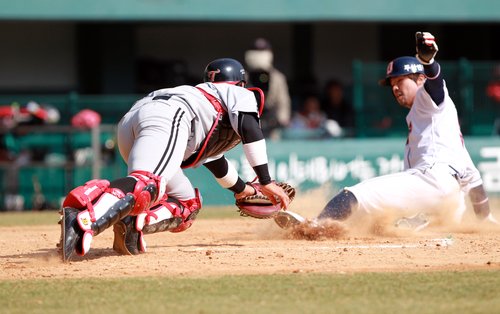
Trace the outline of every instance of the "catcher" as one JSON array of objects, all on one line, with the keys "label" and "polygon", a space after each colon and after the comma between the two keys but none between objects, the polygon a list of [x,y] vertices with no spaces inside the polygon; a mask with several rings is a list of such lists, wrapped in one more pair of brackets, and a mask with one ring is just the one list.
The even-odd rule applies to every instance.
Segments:
[{"label": "catcher", "polygon": [[[288,186],[281,187],[272,180],[268,171],[266,145],[259,123],[264,104],[263,92],[257,88],[245,88],[245,70],[238,61],[231,59],[217,59],[207,65],[204,74],[204,82],[195,86],[183,86],[158,90],[137,101],[118,124],[118,141],[120,153],[128,165],[129,176],[111,181],[103,180],[92,180],[70,192],[64,201],[62,210],[60,250],[64,261],[70,260],[75,252],[82,257],[88,252],[93,238],[108,228],[114,225],[114,240],[113,249],[120,254],[138,254],[147,250],[144,235],[166,231],[177,233],[184,231],[192,225],[202,207],[202,198],[198,189],[194,188],[183,172],[183,168],[204,166],[210,170],[219,184],[233,192],[242,215],[260,218],[271,218],[281,209],[286,210],[295,190]],[[238,175],[236,170],[223,154],[241,143],[248,161],[259,179],[259,183],[245,183]]]}]

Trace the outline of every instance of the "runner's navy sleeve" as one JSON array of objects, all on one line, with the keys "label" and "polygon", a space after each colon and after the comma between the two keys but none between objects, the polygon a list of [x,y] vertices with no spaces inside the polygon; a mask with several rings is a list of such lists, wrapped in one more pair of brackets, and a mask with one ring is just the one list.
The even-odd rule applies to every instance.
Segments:
[{"label": "runner's navy sleeve", "polygon": [[426,82],[424,83],[424,87],[429,95],[430,95],[433,101],[439,106],[443,102],[445,97],[444,88],[444,82],[439,63],[436,61],[429,65],[424,65],[424,71],[427,78]]}]

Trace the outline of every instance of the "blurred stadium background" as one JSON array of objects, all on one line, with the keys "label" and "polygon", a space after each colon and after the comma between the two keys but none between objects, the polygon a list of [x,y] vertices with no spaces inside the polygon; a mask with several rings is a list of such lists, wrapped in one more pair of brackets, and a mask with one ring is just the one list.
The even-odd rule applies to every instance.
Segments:
[{"label": "blurred stadium background", "polygon": [[[438,39],[440,50],[438,55],[450,92],[458,107],[461,126],[465,136],[498,137],[499,104],[492,93],[487,94],[487,87],[500,80],[500,2],[484,0],[452,0],[411,2],[398,0],[304,1],[294,0],[248,1],[158,0],[84,1],[62,0],[23,0],[0,3],[0,105],[33,101],[50,104],[58,109],[61,115],[58,128],[33,128],[14,133],[7,129],[2,130],[4,146],[18,158],[24,149],[43,156],[38,159],[32,157],[28,163],[15,163],[11,160],[1,161],[0,210],[18,210],[50,207],[74,187],[96,176],[111,179],[126,172],[126,167],[117,154],[113,127],[136,100],[154,89],[201,82],[204,66],[215,58],[228,57],[243,61],[245,52],[256,38],[265,37],[273,44],[275,67],[287,76],[293,109],[298,109],[302,95],[312,90],[320,91],[328,80],[337,79],[344,84],[349,99],[356,109],[356,127],[351,133],[354,139],[406,137],[407,131],[405,120],[406,110],[397,106],[389,91],[378,86],[377,81],[384,76],[387,63],[394,58],[415,53],[413,34],[419,30],[432,32]],[[71,117],[83,109],[93,109],[101,115],[103,125],[97,134],[68,127]],[[92,136],[99,139],[100,152],[92,151]],[[16,207],[16,194],[24,197],[23,205]]]}]

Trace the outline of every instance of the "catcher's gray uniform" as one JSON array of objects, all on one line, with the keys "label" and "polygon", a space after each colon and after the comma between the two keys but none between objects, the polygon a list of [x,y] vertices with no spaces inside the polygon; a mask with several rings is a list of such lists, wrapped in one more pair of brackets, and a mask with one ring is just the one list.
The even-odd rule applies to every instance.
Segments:
[{"label": "catcher's gray uniform", "polygon": [[[121,155],[127,163],[129,168],[129,173],[136,171],[148,171],[166,179],[167,183],[166,193],[171,197],[181,200],[195,198],[195,192],[190,182],[184,174],[180,165],[199,150],[217,118],[218,112],[199,88],[217,98],[225,111],[227,111],[232,128],[238,134],[238,116],[240,112],[259,114],[259,106],[253,92],[241,87],[229,84],[202,83],[195,87],[187,86],[158,90],[151,93],[146,97],[136,102],[129,112],[120,121],[118,131],[118,142]],[[220,158],[221,154],[198,161],[193,167],[198,167],[206,162]],[[226,148],[226,151],[231,149],[234,145]]]},{"label": "catcher's gray uniform", "polygon": [[147,250],[143,235],[167,231],[176,233],[189,229],[202,206],[202,199],[198,190],[194,188],[181,169],[203,165],[211,171],[219,184],[235,193],[235,198],[243,198],[256,192],[254,188],[244,183],[233,166],[226,159],[223,154],[241,142],[250,166],[254,169],[262,188],[262,194],[268,197],[278,197],[286,210],[289,198],[282,189],[271,180],[267,164],[266,144],[260,128],[259,121],[264,102],[263,92],[259,89],[245,89],[244,68],[235,59],[221,58],[208,64],[204,73],[204,83],[196,86],[183,86],[155,91],[137,102],[121,120],[118,127],[118,141],[120,152],[129,167],[129,176],[111,181],[94,179],[70,191],[63,204],[61,227],[61,251],[64,262],[70,260],[74,252],[82,256],[88,252],[93,238],[111,226],[115,234],[113,249],[120,254],[138,254]]}]

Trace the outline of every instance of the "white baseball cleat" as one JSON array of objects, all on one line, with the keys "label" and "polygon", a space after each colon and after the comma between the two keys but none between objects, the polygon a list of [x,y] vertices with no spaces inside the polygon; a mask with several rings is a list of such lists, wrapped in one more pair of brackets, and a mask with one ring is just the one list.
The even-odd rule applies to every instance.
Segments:
[{"label": "white baseball cleat", "polygon": [[275,222],[279,225],[278,226],[284,229],[288,229],[296,226],[306,221],[306,219],[295,213],[288,211],[280,211],[274,218]]},{"label": "white baseball cleat", "polygon": [[423,229],[428,226],[429,222],[429,216],[425,213],[420,213],[410,217],[403,217],[395,221],[394,226],[398,228],[406,229],[410,229],[414,231],[419,231]]}]

